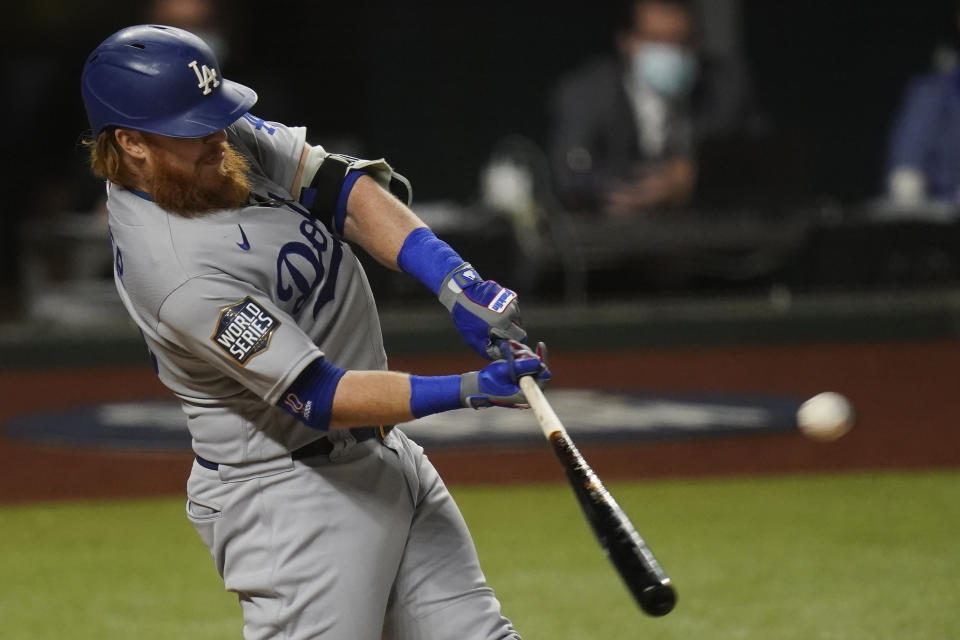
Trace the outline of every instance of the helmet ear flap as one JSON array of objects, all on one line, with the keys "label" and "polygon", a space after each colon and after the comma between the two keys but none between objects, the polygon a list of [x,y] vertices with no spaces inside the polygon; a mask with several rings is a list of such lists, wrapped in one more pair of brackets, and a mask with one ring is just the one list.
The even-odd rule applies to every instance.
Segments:
[{"label": "helmet ear flap", "polygon": [[202,137],[223,129],[242,117],[258,98],[252,89],[223,78],[214,53],[204,41],[188,31],[161,25],[138,25],[120,30],[103,41],[88,57],[81,76],[81,92],[95,138],[105,127],[113,126],[184,138]]}]

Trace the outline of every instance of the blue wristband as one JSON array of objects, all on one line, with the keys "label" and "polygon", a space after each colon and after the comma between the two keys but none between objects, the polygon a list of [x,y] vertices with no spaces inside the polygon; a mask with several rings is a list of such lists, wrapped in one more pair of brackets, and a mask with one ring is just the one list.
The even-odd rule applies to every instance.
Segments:
[{"label": "blue wristband", "polygon": [[339,382],[347,370],[337,367],[322,357],[309,363],[283,394],[277,404],[309,427],[322,431],[329,430],[334,395]]},{"label": "blue wristband", "polygon": [[462,408],[460,396],[461,375],[435,376],[422,376],[410,375],[410,381],[411,387],[410,408],[413,415],[417,418],[454,409]]},{"label": "blue wristband", "polygon": [[414,230],[407,236],[397,256],[397,263],[401,270],[415,277],[434,293],[438,294],[443,281],[449,273],[465,262],[447,243],[439,239],[429,228],[423,227]]}]

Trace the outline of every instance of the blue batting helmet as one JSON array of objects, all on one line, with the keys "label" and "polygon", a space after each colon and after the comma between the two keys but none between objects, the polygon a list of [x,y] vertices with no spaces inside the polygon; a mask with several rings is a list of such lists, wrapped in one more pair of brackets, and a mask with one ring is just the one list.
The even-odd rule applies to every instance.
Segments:
[{"label": "blue batting helmet", "polygon": [[161,25],[139,25],[125,28],[108,37],[89,56],[82,71],[81,88],[84,103],[95,137],[108,125],[181,138],[198,138],[220,131],[241,117],[257,100],[257,94],[250,88],[223,78],[213,52],[200,38],[185,30]]}]

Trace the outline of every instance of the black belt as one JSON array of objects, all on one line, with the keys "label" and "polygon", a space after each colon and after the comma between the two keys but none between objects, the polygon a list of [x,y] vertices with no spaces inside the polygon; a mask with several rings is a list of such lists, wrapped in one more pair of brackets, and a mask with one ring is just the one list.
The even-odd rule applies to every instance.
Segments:
[{"label": "black belt", "polygon": [[[291,452],[292,459],[297,460],[304,458],[329,455],[334,449],[334,443],[327,438],[323,437],[299,448]],[[361,442],[375,438],[382,440],[393,430],[393,425],[378,427],[356,427],[349,430],[357,442]],[[207,469],[218,470],[219,464],[197,455],[196,462]]]}]

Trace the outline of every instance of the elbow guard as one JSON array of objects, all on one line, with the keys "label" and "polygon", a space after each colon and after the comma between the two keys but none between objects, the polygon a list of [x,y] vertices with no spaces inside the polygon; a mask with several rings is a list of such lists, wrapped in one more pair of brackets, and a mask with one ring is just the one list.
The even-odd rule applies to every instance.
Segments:
[{"label": "elbow guard", "polygon": [[308,152],[301,181],[308,186],[301,189],[299,201],[331,231],[342,237],[348,196],[357,179],[362,175],[368,175],[408,206],[412,203],[412,187],[407,179],[394,171],[384,159],[364,160],[345,155],[327,153],[321,146],[314,146]]}]

